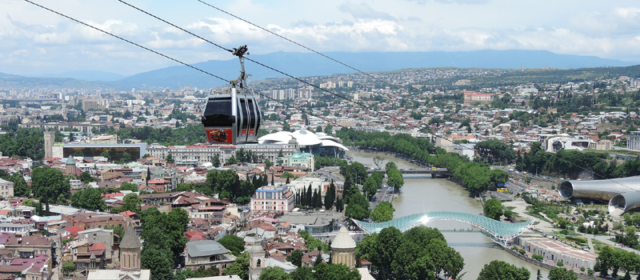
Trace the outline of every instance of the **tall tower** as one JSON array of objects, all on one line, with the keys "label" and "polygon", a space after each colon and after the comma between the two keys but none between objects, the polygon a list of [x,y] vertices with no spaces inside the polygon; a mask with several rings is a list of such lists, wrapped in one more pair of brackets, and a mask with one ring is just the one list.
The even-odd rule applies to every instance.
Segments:
[{"label": "tall tower", "polygon": [[138,237],[135,232],[134,226],[130,223],[127,228],[119,248],[120,248],[120,266],[122,271],[132,272],[137,270],[139,273],[141,266],[141,243]]},{"label": "tall tower", "polygon": [[331,246],[332,247],[331,258],[333,264],[343,264],[350,268],[354,268],[356,263],[355,256],[356,243],[350,235],[346,227],[342,227],[334,240],[332,241]]},{"label": "tall tower", "polygon": [[53,147],[55,140],[55,132],[51,131],[45,131],[44,134],[44,142],[45,158],[52,158],[53,156]]},{"label": "tall tower", "polygon": [[260,242],[261,241],[256,241],[250,250],[250,255],[249,280],[258,280],[261,273],[265,265],[265,252]]}]

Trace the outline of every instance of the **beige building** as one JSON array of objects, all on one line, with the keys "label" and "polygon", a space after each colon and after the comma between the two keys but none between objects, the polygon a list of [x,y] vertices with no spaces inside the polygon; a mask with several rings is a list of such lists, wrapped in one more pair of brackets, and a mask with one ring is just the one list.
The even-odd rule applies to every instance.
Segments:
[{"label": "beige building", "polygon": [[613,145],[612,146],[612,142],[609,140],[601,140],[597,142],[593,142],[589,143],[589,149],[602,150],[611,150]]},{"label": "beige building", "polygon": [[45,131],[44,134],[44,138],[45,158],[52,158],[53,156],[53,146],[55,142],[55,132],[51,131]]},{"label": "beige building", "polygon": [[6,181],[6,180],[0,178],[0,196],[4,198],[5,200],[9,198],[14,196],[14,183],[10,181]]},{"label": "beige building", "polygon": [[101,108],[100,101],[101,100],[93,99],[86,99],[82,101],[82,108],[85,112],[92,109],[97,109]]},{"label": "beige building", "polygon": [[350,268],[354,268],[356,264],[355,254],[356,244],[352,237],[351,237],[347,228],[346,227],[342,227],[339,232],[335,239],[332,241],[331,246],[332,250],[331,255],[331,259],[333,264],[343,264]]},{"label": "beige building", "polygon": [[86,142],[89,144],[117,144],[118,140],[118,139],[117,135],[101,135],[103,136],[99,136],[92,138]]},{"label": "beige building", "polygon": [[250,252],[249,278],[249,280],[258,280],[260,275],[262,271],[265,266],[265,252],[260,242],[255,242],[253,246],[251,247]]}]

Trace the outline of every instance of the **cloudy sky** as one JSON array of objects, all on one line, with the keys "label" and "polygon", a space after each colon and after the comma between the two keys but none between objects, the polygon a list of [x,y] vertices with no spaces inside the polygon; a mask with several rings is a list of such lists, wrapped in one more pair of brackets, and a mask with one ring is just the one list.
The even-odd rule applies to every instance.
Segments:
[{"label": "cloudy sky", "polygon": [[[377,52],[432,51],[505,50],[511,49],[546,50],[557,53],[595,56],[626,61],[640,61],[640,1],[634,0],[603,1],[599,0],[328,0],[286,0],[203,0],[319,51]],[[21,0],[1,0],[0,5],[0,36],[0,72],[27,75],[86,70],[105,71],[128,75],[174,65],[171,61],[85,27]],[[129,7],[116,0],[32,0],[38,3],[189,63],[193,63],[214,59],[231,59],[229,54]],[[204,5],[196,0],[124,0],[215,42],[230,48],[248,43],[251,53],[262,54],[279,51],[304,52],[301,48]]]}]

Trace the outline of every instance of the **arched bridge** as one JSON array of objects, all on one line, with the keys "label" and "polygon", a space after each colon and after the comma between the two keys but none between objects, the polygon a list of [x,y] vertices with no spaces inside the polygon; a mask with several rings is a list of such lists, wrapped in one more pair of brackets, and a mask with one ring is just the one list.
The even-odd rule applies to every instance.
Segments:
[{"label": "arched bridge", "polygon": [[[432,176],[433,177],[445,177],[450,175],[450,174],[447,168],[414,168],[410,169],[398,169],[398,171],[404,175],[423,175],[428,174]],[[369,174],[373,173],[374,171],[378,171],[384,173],[385,173],[385,169],[369,169],[367,170]]]},{"label": "arched bridge", "polygon": [[426,212],[422,213],[409,215],[386,222],[376,223],[372,223],[355,220],[352,221],[361,229],[369,234],[374,233],[378,233],[383,229],[389,227],[394,227],[403,232],[405,232],[414,227],[423,225],[430,221],[454,221],[466,223],[479,228],[488,236],[505,247],[507,242],[520,235],[527,230],[533,225],[534,220],[520,223],[506,223],[494,220],[481,215],[456,212]]}]

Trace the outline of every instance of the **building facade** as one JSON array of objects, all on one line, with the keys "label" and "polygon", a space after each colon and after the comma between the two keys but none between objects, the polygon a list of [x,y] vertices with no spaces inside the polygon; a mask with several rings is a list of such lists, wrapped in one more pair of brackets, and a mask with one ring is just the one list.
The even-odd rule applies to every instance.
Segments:
[{"label": "building facade", "polygon": [[0,196],[6,200],[7,199],[14,196],[14,183],[10,181],[5,180],[0,178]]},{"label": "building facade", "polygon": [[472,102],[489,102],[493,101],[493,94],[491,93],[480,93],[473,91],[465,91],[467,90],[463,91],[464,95],[464,102],[465,104],[469,104]]},{"label": "building facade", "polygon": [[226,165],[226,163],[231,157],[236,155],[236,150],[243,149],[249,151],[273,162],[275,162],[279,155],[285,156],[289,156],[297,151],[295,145],[282,145],[278,144],[262,145],[255,144],[237,145],[210,145],[188,146],[165,146],[158,144],[152,144],[148,149],[149,154],[156,158],[165,159],[170,153],[176,164],[183,163],[193,165],[203,164],[211,161],[211,159],[217,155],[222,165]]},{"label": "building facade", "polygon": [[51,131],[45,131],[44,134],[44,142],[45,154],[45,158],[52,158],[53,156],[53,146],[55,142],[55,132]]},{"label": "building facade", "polygon": [[277,211],[288,212],[292,211],[295,206],[295,195],[291,189],[287,186],[280,186],[276,187],[272,186],[265,186],[257,189],[255,194],[252,196],[250,204],[251,206],[251,211]]},{"label": "building facade", "polygon": [[627,136],[627,148],[633,150],[640,150],[640,131],[633,131],[628,135]]}]

